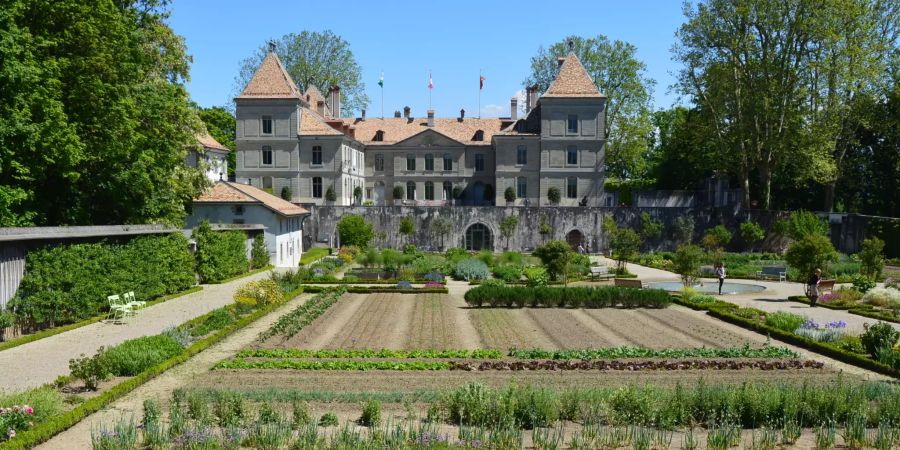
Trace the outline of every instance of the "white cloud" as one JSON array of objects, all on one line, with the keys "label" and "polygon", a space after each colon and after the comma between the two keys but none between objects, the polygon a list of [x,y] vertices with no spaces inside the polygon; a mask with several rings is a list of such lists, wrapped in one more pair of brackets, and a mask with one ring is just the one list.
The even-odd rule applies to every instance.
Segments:
[{"label": "white cloud", "polygon": [[493,118],[498,117],[502,115],[506,115],[508,111],[508,107],[494,104],[488,104],[481,107],[481,117]]}]

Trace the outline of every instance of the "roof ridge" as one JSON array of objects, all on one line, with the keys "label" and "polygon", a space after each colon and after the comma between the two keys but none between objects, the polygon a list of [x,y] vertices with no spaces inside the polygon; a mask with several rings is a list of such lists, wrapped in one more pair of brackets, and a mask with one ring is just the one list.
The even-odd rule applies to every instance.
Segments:
[{"label": "roof ridge", "polygon": [[542,97],[603,97],[598,88],[578,57],[574,52],[569,52],[563,61],[555,78]]},{"label": "roof ridge", "polygon": [[292,98],[303,99],[302,95],[281,61],[275,52],[269,52],[256,70],[251,78],[238,98]]}]

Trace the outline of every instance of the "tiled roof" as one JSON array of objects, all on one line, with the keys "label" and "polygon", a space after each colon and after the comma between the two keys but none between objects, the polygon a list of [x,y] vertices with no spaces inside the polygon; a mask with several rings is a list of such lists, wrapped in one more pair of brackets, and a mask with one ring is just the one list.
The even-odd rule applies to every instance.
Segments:
[{"label": "tiled roof", "polygon": [[213,187],[194,200],[195,203],[255,203],[262,204],[268,208],[283,215],[288,216],[308,214],[308,210],[266,192],[258,188],[249,185],[229,182],[225,181],[218,181]]},{"label": "tiled roof", "polygon": [[300,133],[302,135],[342,135],[343,133],[337,130],[326,123],[326,120],[315,111],[308,108],[301,108]]},{"label": "tiled roof", "polygon": [[196,134],[196,139],[204,148],[208,148],[218,150],[226,151],[226,152],[230,151],[228,148],[221,144],[207,132],[203,131]]},{"label": "tiled roof", "polygon": [[[469,145],[490,145],[492,136],[500,132],[504,123],[503,119],[493,118],[478,119],[474,118],[466,118],[461,121],[456,118],[434,118],[435,124],[433,128],[427,127],[427,118],[395,118],[368,118],[364,120],[350,118],[341,120],[347,125],[355,126],[355,139],[367,145],[392,145],[430,129],[462,143]],[[477,141],[473,140],[478,129],[483,131],[483,141]],[[374,141],[376,132],[380,130],[384,132],[383,141]]]},{"label": "tiled roof", "polygon": [[254,98],[295,98],[300,99],[301,95],[294,82],[284,68],[280,60],[274,52],[270,52],[263,61],[243,91],[237,98],[241,99]]},{"label": "tiled roof", "polygon": [[518,119],[517,121],[510,124],[502,130],[495,135],[502,136],[535,136],[540,135],[537,133],[523,131],[519,131],[517,124],[525,122],[525,119]]},{"label": "tiled roof", "polygon": [[556,77],[542,97],[603,97],[580,61],[574,53],[569,53],[562,64]]},{"label": "tiled roof", "polygon": [[[328,99],[314,86],[310,85],[304,95],[304,99],[308,103],[310,108],[316,110],[318,101],[322,101],[327,103]],[[330,118],[331,116],[329,108],[328,109],[327,105],[324,111],[326,117]]]}]

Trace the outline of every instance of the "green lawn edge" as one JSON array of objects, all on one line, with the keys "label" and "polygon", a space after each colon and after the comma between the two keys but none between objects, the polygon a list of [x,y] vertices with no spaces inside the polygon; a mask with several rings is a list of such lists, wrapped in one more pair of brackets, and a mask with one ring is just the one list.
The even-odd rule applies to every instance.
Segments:
[{"label": "green lawn edge", "polygon": [[[96,397],[89,399],[74,409],[58,416],[52,417],[32,428],[21,432],[12,440],[0,443],[0,450],[23,450],[32,448],[46,441],[77,424],[83,419],[116,401],[157,376],[180,364],[246,326],[278,308],[302,293],[304,289],[300,288],[285,295],[283,301],[270,305],[242,318],[234,323],[220,330],[214,334],[196,342],[179,354],[139,374],[120,383]],[[212,311],[193,320],[204,319],[215,311]]]},{"label": "green lawn edge", "polygon": [[325,247],[316,247],[310,249],[302,254],[299,264],[301,265],[307,265],[311,264],[320,259],[331,254],[331,248]]},{"label": "green lawn edge", "polygon": [[215,283],[207,283],[210,284],[222,284],[237,280],[243,278],[266,271],[273,269],[275,267],[270,264],[261,268],[249,271],[229,278],[224,279]]},{"label": "green lawn edge", "polygon": [[[79,322],[49,329],[10,340],[2,342],[0,342],[0,351],[3,351],[69,331],[83,327],[104,320],[108,314],[102,314]],[[170,300],[203,290],[202,286],[194,286],[186,290],[173,294],[160,297],[147,303],[144,307],[148,307]]]}]

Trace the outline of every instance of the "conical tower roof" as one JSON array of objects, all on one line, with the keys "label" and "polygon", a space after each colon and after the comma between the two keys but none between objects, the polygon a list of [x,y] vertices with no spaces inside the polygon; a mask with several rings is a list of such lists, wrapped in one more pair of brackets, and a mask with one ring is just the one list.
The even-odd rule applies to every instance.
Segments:
[{"label": "conical tower roof", "polygon": [[556,77],[542,97],[604,97],[600,92],[590,76],[578,58],[574,53],[570,52],[564,60]]},{"label": "conical tower roof", "polygon": [[241,94],[237,97],[238,99],[261,98],[273,99],[286,98],[291,98],[302,99],[301,93],[285,69],[275,52],[270,52],[263,61]]}]

